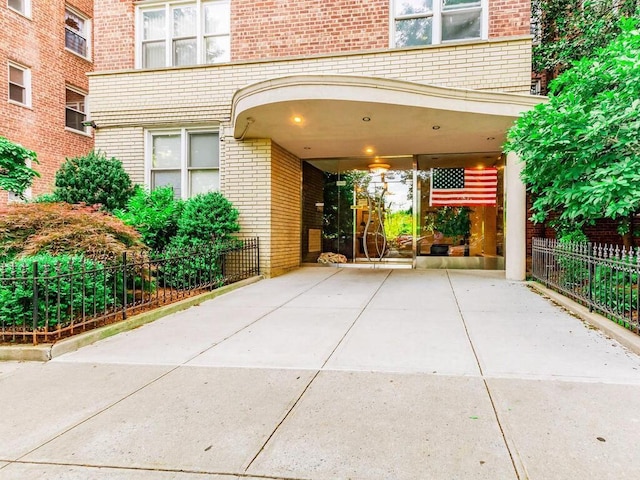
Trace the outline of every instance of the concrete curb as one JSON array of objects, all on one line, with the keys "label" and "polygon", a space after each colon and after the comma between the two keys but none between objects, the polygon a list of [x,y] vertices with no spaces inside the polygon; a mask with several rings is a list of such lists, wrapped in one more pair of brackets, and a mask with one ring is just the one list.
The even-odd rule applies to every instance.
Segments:
[{"label": "concrete curb", "polygon": [[620,325],[595,312],[590,312],[588,308],[534,281],[530,281],[526,283],[539,293],[547,297],[583,320],[590,325],[600,330],[608,336],[615,340],[628,349],[636,354],[640,355],[640,336],[634,333]]},{"label": "concrete curb", "polygon": [[29,345],[18,345],[0,346],[0,361],[39,361],[44,362],[60,356],[114,335],[137,328],[141,326],[177,312],[181,311],[242,287],[246,286],[261,280],[263,276],[255,276],[217,289],[197,296],[192,297],[131,317],[126,320],[82,333],[59,341],[52,344],[43,344],[35,346]]}]

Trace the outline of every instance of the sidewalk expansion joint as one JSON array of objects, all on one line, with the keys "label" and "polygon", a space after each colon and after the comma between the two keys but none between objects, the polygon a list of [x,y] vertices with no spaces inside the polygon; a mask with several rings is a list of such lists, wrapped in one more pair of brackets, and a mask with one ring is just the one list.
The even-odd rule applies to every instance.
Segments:
[{"label": "sidewalk expansion joint", "polygon": [[[392,270],[389,270],[380,284],[371,295],[367,302],[362,308],[359,313],[337,343],[320,368],[313,376],[295,401],[276,426],[258,451],[248,464],[244,470],[245,474],[250,469],[252,465],[260,455],[281,426],[295,409],[312,384],[326,365],[352,329],[358,320],[370,304],[373,299],[387,280],[390,275]],[[338,272],[342,271],[338,268]]]},{"label": "sidewalk expansion joint", "polygon": [[457,296],[448,270],[446,270],[447,276],[460,318],[462,322],[465,333],[475,359],[477,365],[495,417],[497,425],[500,431],[506,449],[508,453],[516,476],[518,480],[525,480],[529,478],[515,446],[512,441],[508,437],[499,415],[496,405],[482,367],[478,354],[470,336],[468,326],[459,304]]}]

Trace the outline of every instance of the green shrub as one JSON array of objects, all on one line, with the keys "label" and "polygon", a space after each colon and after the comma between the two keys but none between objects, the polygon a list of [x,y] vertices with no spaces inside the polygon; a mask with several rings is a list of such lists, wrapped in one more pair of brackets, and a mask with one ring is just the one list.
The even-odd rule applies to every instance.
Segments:
[{"label": "green shrub", "polygon": [[120,161],[114,158],[108,159],[104,153],[93,151],[86,155],[67,159],[56,173],[54,194],[57,199],[69,203],[85,203],[89,205],[99,204],[107,211],[124,208],[128,200],[133,194],[133,187],[130,177],[125,171]]},{"label": "green shrub", "polygon": [[143,242],[152,249],[159,251],[164,249],[168,244],[171,238],[176,235],[178,228],[178,222],[183,206],[183,202],[175,199],[172,187],[160,187],[150,191],[137,187],[135,193],[129,200],[125,210],[117,210],[113,213],[128,225],[132,226],[141,234]]},{"label": "green shrub", "polygon": [[185,201],[183,210],[179,220],[177,234],[170,240],[166,253],[173,257],[178,257],[179,261],[167,263],[160,270],[159,275],[165,285],[177,288],[188,288],[196,284],[221,281],[222,275],[222,260],[219,253],[220,248],[233,242],[232,233],[239,231],[238,212],[227,199],[217,192],[212,192],[195,196]]},{"label": "green shrub", "polygon": [[[72,319],[80,317],[84,311],[88,315],[102,312],[114,304],[113,278],[105,269],[103,264],[77,256],[55,256],[44,254],[19,260],[12,265],[0,265],[0,324],[6,327],[17,326],[31,326],[33,322],[33,280],[34,262],[38,263],[38,328],[69,324]],[[6,277],[25,277],[17,281],[9,281]]]},{"label": "green shrub", "polygon": [[207,242],[198,239],[187,241],[185,237],[175,237],[170,246],[160,255],[167,260],[161,264],[158,273],[158,283],[163,286],[181,289],[189,289],[198,286],[215,286],[222,285],[222,264],[223,258],[221,252],[222,247],[219,243]]},{"label": "green shrub", "polygon": [[146,250],[137,231],[111,215],[97,210],[97,208],[63,203],[33,203],[31,204],[13,204],[0,210],[0,261],[10,261],[17,257],[26,257],[46,253],[53,255],[67,254],[72,255],[81,255],[97,261],[119,258],[124,251],[140,252]]},{"label": "green shrub", "polygon": [[[596,265],[594,271],[594,276],[591,288],[591,299],[606,312],[610,312],[618,316],[628,317],[629,313],[637,309],[638,303],[638,274],[630,272],[615,270],[609,265]],[[613,318],[619,323],[628,328],[629,324]]]},{"label": "green shrub", "polygon": [[559,242],[557,245],[557,254],[558,262],[562,270],[562,283],[568,287],[582,286],[589,276],[589,270],[587,265],[581,258],[575,258],[576,251],[577,246],[588,242],[588,237],[579,229],[559,231]]},{"label": "green shrub", "polygon": [[178,222],[178,228],[176,237],[182,237],[180,245],[188,244],[191,240],[195,246],[201,241],[208,242],[230,239],[232,233],[238,232],[240,228],[238,222],[238,212],[227,199],[218,192],[212,192],[198,195],[189,199],[185,202],[183,211]]},{"label": "green shrub", "polygon": [[31,199],[29,203],[55,203],[60,201],[54,193],[44,193],[32,199]]}]

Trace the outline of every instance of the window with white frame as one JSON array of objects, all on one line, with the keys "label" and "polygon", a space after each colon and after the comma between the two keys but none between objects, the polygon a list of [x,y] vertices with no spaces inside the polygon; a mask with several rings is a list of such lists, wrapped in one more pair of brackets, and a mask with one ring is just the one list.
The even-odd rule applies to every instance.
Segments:
[{"label": "window with white frame", "polygon": [[197,194],[219,190],[219,132],[215,130],[194,130],[185,128],[177,130],[149,132],[147,147],[148,183],[151,189],[162,186],[169,186],[173,187],[175,198],[188,198]]},{"label": "window with white frame", "polygon": [[82,124],[86,119],[86,94],[79,90],[68,86],[66,89],[65,117],[65,126],[70,129],[83,133],[87,133],[87,127]]},{"label": "window with white frame", "polygon": [[8,67],[8,99],[12,102],[26,106],[31,106],[31,72],[28,68],[9,62]]},{"label": "window with white frame", "polygon": [[79,12],[67,7],[65,9],[65,47],[75,53],[85,58],[90,58],[90,33],[91,21],[85,16]]},{"label": "window with white frame", "polygon": [[396,47],[400,47],[439,44],[443,42],[485,38],[483,23],[486,16],[486,0],[394,0],[393,21],[394,35],[393,43]]},{"label": "window with white frame", "polygon": [[227,62],[230,58],[230,0],[199,0],[195,2],[162,2],[138,7],[138,65],[143,68],[153,68]]},{"label": "window with white frame", "polygon": [[7,6],[11,9],[20,13],[25,16],[30,17],[31,15],[31,0],[7,0]]}]

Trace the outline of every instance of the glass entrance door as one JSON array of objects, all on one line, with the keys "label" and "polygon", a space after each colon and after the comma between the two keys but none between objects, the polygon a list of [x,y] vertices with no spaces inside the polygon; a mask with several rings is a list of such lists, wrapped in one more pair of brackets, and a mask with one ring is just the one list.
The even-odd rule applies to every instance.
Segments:
[{"label": "glass entrance door", "polygon": [[414,219],[411,193],[413,189],[413,170],[391,170],[389,164],[381,164],[381,167],[372,167],[361,176],[359,183],[355,185],[354,194],[355,203],[352,207],[355,212],[354,224],[355,230],[355,260],[371,262],[405,262],[413,259],[413,243]]}]

